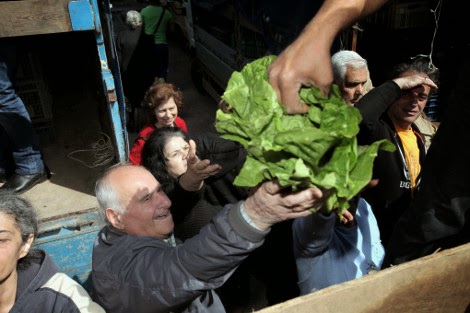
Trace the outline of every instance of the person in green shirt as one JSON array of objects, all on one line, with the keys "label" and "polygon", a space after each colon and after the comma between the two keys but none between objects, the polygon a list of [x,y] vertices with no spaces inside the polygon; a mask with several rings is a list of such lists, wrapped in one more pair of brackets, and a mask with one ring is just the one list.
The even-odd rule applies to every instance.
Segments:
[{"label": "person in green shirt", "polygon": [[169,59],[169,52],[167,40],[167,29],[171,27],[171,23],[173,16],[171,12],[166,9],[167,1],[165,0],[154,0],[149,1],[149,5],[142,9],[140,13],[141,14],[144,26],[144,32],[148,35],[154,35],[154,45],[150,60],[149,68],[151,69],[153,77],[157,80],[160,79],[167,80],[168,65]]}]

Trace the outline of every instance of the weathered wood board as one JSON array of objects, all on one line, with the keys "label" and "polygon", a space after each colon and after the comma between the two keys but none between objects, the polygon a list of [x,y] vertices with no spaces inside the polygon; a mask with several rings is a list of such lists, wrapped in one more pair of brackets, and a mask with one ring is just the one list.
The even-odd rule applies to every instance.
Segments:
[{"label": "weathered wood board", "polygon": [[0,38],[54,33],[67,32],[72,30],[68,7],[69,0],[28,0],[24,1],[0,1]]},{"label": "weathered wood board", "polygon": [[356,280],[337,285],[260,310],[259,313],[275,313],[284,312],[307,313],[313,312],[318,313],[360,313],[379,312],[383,313],[450,312],[470,312],[470,243],[455,248],[442,251],[420,259],[374,273]]}]

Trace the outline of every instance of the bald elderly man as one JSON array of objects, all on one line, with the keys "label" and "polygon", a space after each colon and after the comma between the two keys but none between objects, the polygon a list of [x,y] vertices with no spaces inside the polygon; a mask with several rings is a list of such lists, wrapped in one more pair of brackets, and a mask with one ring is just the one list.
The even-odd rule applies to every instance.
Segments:
[{"label": "bald elderly man", "polygon": [[109,224],[101,230],[95,243],[93,253],[92,276],[97,301],[108,312],[225,312],[223,305],[214,290],[222,285],[242,261],[253,251],[261,245],[271,226],[284,220],[307,216],[312,213],[307,209],[320,206],[322,195],[320,190],[312,188],[293,193],[286,193],[277,183],[267,182],[255,188],[247,199],[238,203],[228,205],[197,235],[182,243],[173,237],[174,222],[170,211],[171,202],[153,175],[144,168],[131,165],[117,165],[109,169],[96,183],[96,196]]}]

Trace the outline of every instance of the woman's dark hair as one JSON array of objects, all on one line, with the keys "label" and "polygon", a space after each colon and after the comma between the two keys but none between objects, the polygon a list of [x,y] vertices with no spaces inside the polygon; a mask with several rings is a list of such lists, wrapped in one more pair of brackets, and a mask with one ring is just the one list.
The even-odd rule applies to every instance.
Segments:
[{"label": "woman's dark hair", "polygon": [[[14,222],[15,226],[20,232],[23,244],[27,241],[31,234],[36,238],[38,231],[38,221],[36,211],[28,201],[10,192],[0,191],[0,212],[10,217]],[[25,268],[30,264],[29,260],[30,254],[36,255],[34,250],[30,250],[29,254],[18,261],[17,269]]]},{"label": "woman's dark hair", "polygon": [[171,97],[174,100],[178,110],[178,114],[182,113],[183,107],[183,94],[174,84],[168,83],[155,82],[147,91],[144,97],[144,102],[149,109],[149,115],[150,123],[155,123],[156,119],[154,112],[154,109],[162,104],[167,102]]},{"label": "woman's dark hair", "polygon": [[164,128],[159,128],[152,132],[145,144],[142,151],[142,165],[149,170],[156,179],[161,183],[165,192],[167,186],[172,186],[175,181],[175,179],[168,173],[165,161],[165,157],[163,151],[165,146],[172,138],[179,137],[183,139],[187,142],[189,142],[189,137],[184,131],[177,127],[162,127]]},{"label": "woman's dark hair", "polygon": [[34,209],[28,201],[10,192],[0,191],[0,213],[7,215],[14,221],[16,227],[20,232],[23,242],[27,242],[26,241],[32,233],[36,238],[38,231],[38,224],[37,217],[36,213]]}]

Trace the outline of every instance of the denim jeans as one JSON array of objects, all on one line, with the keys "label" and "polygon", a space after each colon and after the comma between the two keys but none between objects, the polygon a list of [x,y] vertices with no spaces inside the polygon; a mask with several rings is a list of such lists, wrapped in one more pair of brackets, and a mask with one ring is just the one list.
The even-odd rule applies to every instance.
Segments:
[{"label": "denim jeans", "polygon": [[15,58],[15,49],[11,46],[2,45],[0,48],[0,171],[4,171],[8,174],[16,173],[22,175],[28,175],[38,173],[44,169],[44,164],[39,146],[39,141],[34,132],[30,117],[23,102],[16,93],[12,84],[11,76],[14,72]]}]

